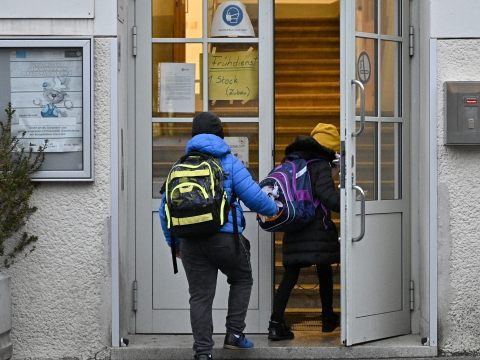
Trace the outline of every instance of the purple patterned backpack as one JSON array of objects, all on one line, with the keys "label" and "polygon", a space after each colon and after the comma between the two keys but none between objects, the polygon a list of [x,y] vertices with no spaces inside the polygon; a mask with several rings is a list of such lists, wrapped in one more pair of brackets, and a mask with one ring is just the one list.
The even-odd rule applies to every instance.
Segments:
[{"label": "purple patterned backpack", "polygon": [[301,230],[315,219],[315,213],[316,209],[320,204],[319,200],[314,200],[310,176],[307,165],[315,160],[306,161],[305,159],[289,157],[271,171],[265,179],[259,184],[263,191],[277,203],[280,211],[275,215],[269,218],[258,214],[257,219],[261,228],[270,232],[295,232]]}]

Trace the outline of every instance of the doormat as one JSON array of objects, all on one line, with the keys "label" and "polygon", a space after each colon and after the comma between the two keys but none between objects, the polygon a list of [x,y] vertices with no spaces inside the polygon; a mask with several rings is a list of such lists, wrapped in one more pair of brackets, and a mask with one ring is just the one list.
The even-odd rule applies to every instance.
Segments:
[{"label": "doormat", "polygon": [[[305,313],[286,313],[285,316],[287,324],[290,326],[292,331],[321,331],[322,327],[322,322],[320,313],[311,314]],[[334,332],[335,332],[341,328],[339,326]]]},{"label": "doormat", "polygon": [[321,331],[322,324],[321,320],[317,319],[306,319],[302,321],[297,323],[291,323],[291,327],[292,331]]},{"label": "doormat", "polygon": [[285,317],[293,332],[294,331],[317,331],[321,330],[322,321],[321,320],[321,315],[318,313],[313,314],[303,313],[291,313],[289,314],[285,314]]}]

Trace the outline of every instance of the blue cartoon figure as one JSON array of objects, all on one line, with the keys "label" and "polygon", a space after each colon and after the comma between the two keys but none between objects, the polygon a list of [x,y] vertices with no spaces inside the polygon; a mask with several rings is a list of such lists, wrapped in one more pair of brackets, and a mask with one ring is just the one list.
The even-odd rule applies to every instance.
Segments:
[{"label": "blue cartoon figure", "polygon": [[52,82],[44,81],[42,85],[43,87],[43,97],[45,101],[41,99],[34,99],[33,102],[36,105],[42,107],[41,112],[41,116],[45,118],[54,117],[63,117],[67,116],[67,111],[62,109],[58,106],[63,105],[67,109],[71,109],[73,105],[72,101],[66,99],[68,95],[66,91],[67,89],[66,80],[62,81],[59,77],[55,77]]}]

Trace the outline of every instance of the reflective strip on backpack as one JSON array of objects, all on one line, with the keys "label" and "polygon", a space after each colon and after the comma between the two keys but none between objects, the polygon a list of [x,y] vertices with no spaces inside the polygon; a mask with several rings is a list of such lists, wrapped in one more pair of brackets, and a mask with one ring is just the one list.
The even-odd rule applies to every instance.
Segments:
[{"label": "reflective strip on backpack", "polygon": [[193,177],[208,176],[210,173],[210,171],[206,169],[202,170],[189,170],[173,171],[171,174],[171,179],[177,178],[188,177]]},{"label": "reflective strip on backpack", "polygon": [[171,221],[168,207],[167,203],[165,201],[165,210],[167,222],[167,228],[170,229],[171,225]]},{"label": "reflective strip on backpack", "polygon": [[[212,192],[214,195],[215,197],[214,185],[213,172],[212,170],[212,174],[211,178],[212,177],[211,181],[212,185]],[[219,170],[223,175],[223,169],[221,165],[214,161],[214,163],[219,169]]]},{"label": "reflective strip on backpack", "polygon": [[172,217],[172,225],[177,226],[190,225],[199,223],[204,222],[211,221],[213,220],[213,216],[210,212],[206,214],[199,215],[188,217],[180,218],[176,218]]},{"label": "reflective strip on backpack", "polygon": [[[204,196],[204,198],[208,198],[208,194],[202,186],[196,183],[192,182],[186,182],[178,185],[172,189],[171,193],[173,196],[173,194],[179,187],[181,193],[186,192],[190,192],[194,186],[199,188]],[[186,190],[182,190],[183,187],[187,188]]]},{"label": "reflective strip on backpack", "polygon": [[[194,170],[190,173],[188,170],[178,171],[173,171],[169,174],[169,178],[175,178],[193,176],[205,176],[210,175],[211,186],[211,190],[214,197],[215,197],[215,183],[213,174],[213,170],[210,165],[210,163],[206,161],[202,161],[200,164],[194,165],[185,164],[181,164],[181,166],[186,168],[195,169],[204,166],[208,166],[209,170]],[[214,162],[217,167],[218,167],[221,172],[223,169],[218,163]],[[185,172],[186,174],[180,176],[174,173],[182,173]]]},{"label": "reflective strip on backpack", "polygon": [[224,193],[224,197],[223,195],[220,211],[220,224],[223,225],[225,221],[224,216],[224,210],[226,203],[226,196]]},{"label": "reflective strip on backpack", "polygon": [[209,167],[210,171],[210,173],[211,189],[213,196],[214,198],[215,196],[215,191],[214,186],[215,186],[213,174],[213,170],[208,162],[205,161],[200,164],[204,164]]}]

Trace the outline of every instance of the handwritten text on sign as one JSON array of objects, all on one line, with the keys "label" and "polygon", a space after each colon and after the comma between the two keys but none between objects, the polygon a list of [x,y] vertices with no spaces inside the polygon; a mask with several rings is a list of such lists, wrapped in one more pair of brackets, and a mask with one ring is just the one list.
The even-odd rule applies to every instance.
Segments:
[{"label": "handwritten text on sign", "polygon": [[209,53],[209,100],[253,100],[258,98],[258,51],[252,51],[226,52]]}]

